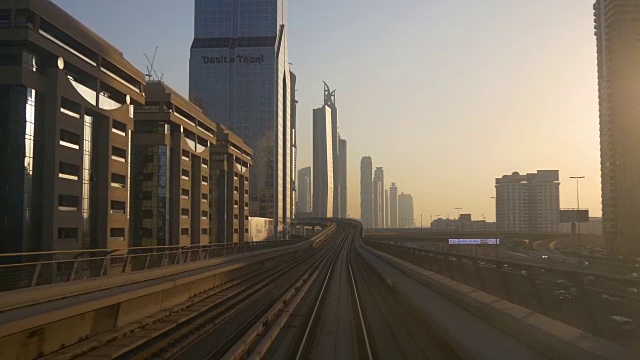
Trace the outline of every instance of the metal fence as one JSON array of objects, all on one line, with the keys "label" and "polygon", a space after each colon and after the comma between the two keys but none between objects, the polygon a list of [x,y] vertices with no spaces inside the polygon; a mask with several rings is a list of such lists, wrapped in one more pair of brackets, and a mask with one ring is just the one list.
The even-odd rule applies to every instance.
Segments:
[{"label": "metal fence", "polygon": [[167,246],[145,247],[110,250],[106,249],[61,251],[5,254],[0,254],[0,291],[6,291],[78,280],[120,275],[150,269],[154,269],[235,254],[295,244],[302,240],[293,240],[248,242],[183,246]]},{"label": "metal fence", "polygon": [[[367,245],[418,266],[445,276],[508,301],[522,306],[598,336],[604,337],[627,346],[640,353],[640,280],[628,277],[549,266],[532,264],[487,257],[481,257],[436,250],[420,249],[378,241],[366,241]],[[631,320],[630,326],[620,322],[619,318]]]}]

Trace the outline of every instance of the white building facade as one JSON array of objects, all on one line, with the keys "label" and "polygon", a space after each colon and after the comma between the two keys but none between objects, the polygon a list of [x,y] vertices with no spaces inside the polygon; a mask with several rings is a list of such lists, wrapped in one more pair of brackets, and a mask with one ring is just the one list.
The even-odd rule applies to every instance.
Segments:
[{"label": "white building facade", "polygon": [[496,196],[496,213],[498,231],[549,232],[558,232],[560,207],[559,202],[559,170],[539,170],[535,173],[530,173],[522,175],[517,172],[497,178],[495,182]]}]

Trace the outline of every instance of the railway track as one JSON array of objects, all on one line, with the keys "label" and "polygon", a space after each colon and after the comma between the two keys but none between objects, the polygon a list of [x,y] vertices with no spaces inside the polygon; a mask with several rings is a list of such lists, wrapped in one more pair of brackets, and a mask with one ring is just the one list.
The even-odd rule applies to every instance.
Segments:
[{"label": "railway track", "polygon": [[140,328],[111,344],[107,344],[93,353],[108,351],[116,348],[125,349],[116,357],[120,359],[188,359],[197,358],[220,359],[241,340],[242,345],[253,343],[242,337],[256,324],[261,324],[260,318],[283,299],[291,289],[300,290],[305,282],[310,279],[331,254],[342,235],[337,234],[321,241],[307,251],[294,258],[272,267],[248,274],[228,284],[222,289],[217,289],[209,294],[203,294],[200,300],[181,311]]}]

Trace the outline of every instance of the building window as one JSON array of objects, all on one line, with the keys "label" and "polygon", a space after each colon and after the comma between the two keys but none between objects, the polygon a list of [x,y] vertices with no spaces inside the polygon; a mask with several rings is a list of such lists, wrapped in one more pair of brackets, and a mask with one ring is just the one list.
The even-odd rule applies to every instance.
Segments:
[{"label": "building window", "polygon": [[181,198],[186,199],[188,199],[190,194],[190,191],[187,189],[182,188],[181,191]]},{"label": "building window", "polygon": [[234,179],[238,179],[239,178],[239,174],[236,172],[234,172]]},{"label": "building window", "polygon": [[190,159],[190,152],[186,150],[182,150],[182,158],[187,161],[191,160]]},{"label": "building window", "polygon": [[112,146],[112,154],[111,158],[114,160],[122,162],[126,162],[126,150],[115,146]]},{"label": "building window", "polygon": [[111,203],[111,213],[114,214],[125,214],[126,204],[124,201],[120,201],[112,200]]},{"label": "building window", "polygon": [[154,180],[155,176],[155,174],[151,172],[145,172],[141,174],[139,178],[143,181],[150,181]]},{"label": "building window", "polygon": [[204,219],[208,219],[208,211],[202,211],[201,213],[201,217]]},{"label": "building window", "polygon": [[60,227],[62,228],[58,228],[58,239],[63,240],[78,240],[78,228],[72,228]]},{"label": "building window", "polygon": [[181,211],[181,217],[186,218],[190,217],[189,216],[189,212],[190,213],[189,209],[185,208],[182,208]]},{"label": "building window", "polygon": [[202,193],[202,201],[208,201],[208,194],[206,193]]},{"label": "building window", "polygon": [[239,187],[238,186],[234,186],[234,193],[238,193],[239,191]]},{"label": "building window", "polygon": [[245,195],[248,195],[249,194],[249,190],[247,189],[245,189]]},{"label": "building window", "polygon": [[234,206],[237,207],[239,206],[239,201],[238,200],[234,200]]},{"label": "building window", "polygon": [[234,214],[234,220],[239,220],[239,215],[238,214]]},{"label": "building window", "polygon": [[124,240],[125,236],[125,229],[123,228],[111,228],[110,231],[110,236],[111,240]]},{"label": "building window", "polygon": [[70,100],[63,97],[61,100],[61,103],[60,112],[80,120],[81,107],[80,105]]},{"label": "building window", "polygon": [[123,188],[123,190],[126,186],[126,176],[119,174],[115,173],[111,173],[111,186],[114,187]]},{"label": "building window", "polygon": [[182,169],[181,174],[182,179],[189,180],[190,176],[190,172],[188,170],[184,169]]},{"label": "building window", "polygon": [[74,180],[78,180],[79,178],[80,173],[80,169],[79,165],[72,164],[63,162],[59,162],[59,177],[65,179]]},{"label": "building window", "polygon": [[239,233],[239,229],[238,228],[234,228],[234,234],[238,234]]},{"label": "building window", "polygon": [[206,185],[208,184],[208,177],[206,176],[202,176],[202,183]]},{"label": "building window", "polygon": [[246,227],[244,230],[245,233],[248,233],[249,231],[248,227],[247,229]]},{"label": "building window", "polygon": [[143,191],[140,193],[141,195],[142,200],[152,200],[153,198],[153,192],[151,191]]},{"label": "building window", "polygon": [[124,136],[126,136],[127,129],[127,125],[126,124],[114,119],[112,121],[112,132]]},{"label": "building window", "polygon": [[201,230],[201,234],[203,235],[207,235],[208,233],[208,228],[202,228]]},{"label": "building window", "polygon": [[154,215],[153,210],[143,210],[142,209],[141,214],[142,219],[153,219],[154,217]]},{"label": "building window", "polygon": [[189,234],[189,228],[181,228],[181,236],[188,236]]},{"label": "building window", "polygon": [[142,233],[142,237],[145,238],[152,238],[153,236],[153,229],[148,227],[144,227],[142,228],[141,229]]},{"label": "building window", "polygon": [[202,159],[202,166],[206,168],[208,168],[209,163],[208,159]]},{"label": "building window", "polygon": [[80,145],[80,135],[70,131],[64,129],[60,129],[60,139],[59,141],[60,145],[71,148],[75,149],[79,149]]},{"label": "building window", "polygon": [[11,26],[11,10],[9,9],[3,9],[1,10],[0,11],[0,28],[10,28]]},{"label": "building window", "polygon": [[60,194],[58,197],[58,209],[62,211],[78,211],[80,202],[78,196]]}]

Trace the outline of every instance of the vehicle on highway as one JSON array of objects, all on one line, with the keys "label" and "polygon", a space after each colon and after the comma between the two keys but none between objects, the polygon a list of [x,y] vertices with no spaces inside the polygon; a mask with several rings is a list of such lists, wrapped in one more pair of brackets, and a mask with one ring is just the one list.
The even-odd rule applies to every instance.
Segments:
[{"label": "vehicle on highway", "polygon": [[621,298],[612,296],[608,294],[604,294],[603,293],[602,298],[611,302],[618,303],[622,302],[622,300]]},{"label": "vehicle on highway", "polygon": [[636,294],[638,291],[638,289],[636,288],[630,287],[632,288],[628,288],[627,291],[632,294]]},{"label": "vehicle on highway", "polygon": [[570,292],[563,290],[557,290],[559,291],[555,291],[554,294],[557,298],[564,300],[572,299],[573,297],[573,296]]},{"label": "vehicle on highway", "polygon": [[549,256],[547,255],[542,255],[542,259],[549,259]]},{"label": "vehicle on highway", "polygon": [[634,331],[635,329],[635,325],[632,320],[620,315],[615,315],[610,317],[612,326],[616,329],[626,331]]},{"label": "vehicle on highway", "polygon": [[640,279],[640,273],[634,273],[630,275],[631,278]]}]

